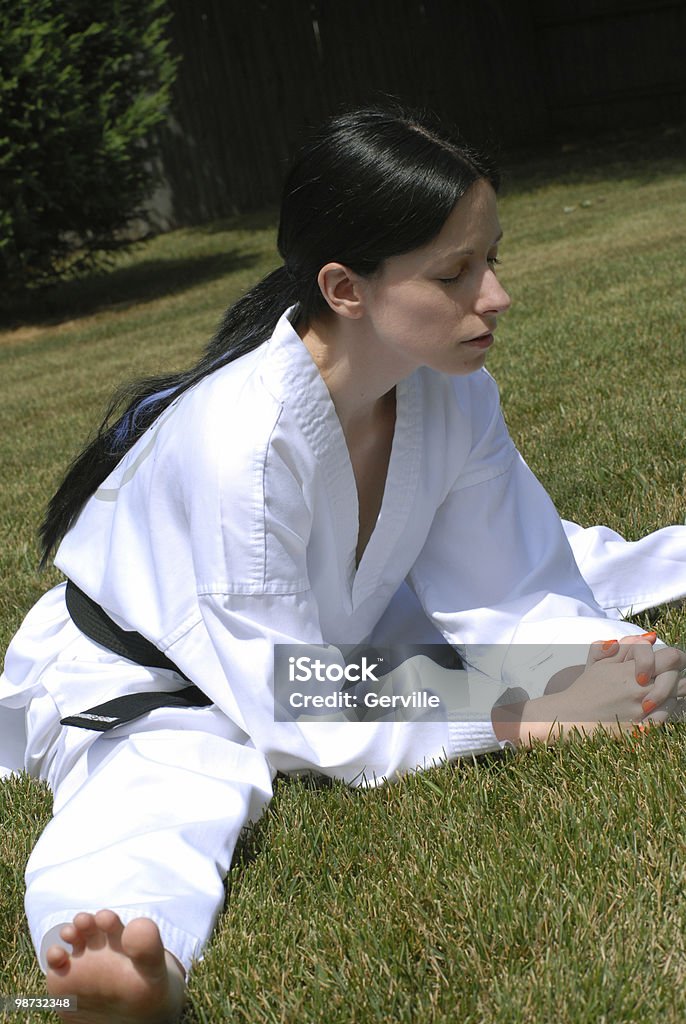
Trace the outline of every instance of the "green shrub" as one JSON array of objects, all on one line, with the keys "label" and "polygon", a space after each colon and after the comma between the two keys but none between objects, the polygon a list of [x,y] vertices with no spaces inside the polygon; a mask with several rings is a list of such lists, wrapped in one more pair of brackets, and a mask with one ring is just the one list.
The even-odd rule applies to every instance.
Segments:
[{"label": "green shrub", "polygon": [[116,246],[118,237],[154,186],[154,148],[150,132],[164,117],[177,62],[170,54],[165,30],[169,19],[163,0],[67,0],[0,0],[0,283],[5,291],[17,290],[62,276]]}]

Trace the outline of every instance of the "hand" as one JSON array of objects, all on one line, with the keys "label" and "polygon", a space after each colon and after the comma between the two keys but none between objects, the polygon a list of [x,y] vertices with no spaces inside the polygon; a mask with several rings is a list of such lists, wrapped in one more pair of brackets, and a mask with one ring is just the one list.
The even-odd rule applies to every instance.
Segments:
[{"label": "hand", "polygon": [[622,661],[631,660],[635,662],[635,673],[636,681],[641,685],[645,686],[651,681],[654,675],[654,654],[653,647],[658,636],[654,631],[638,635],[630,635],[617,640],[596,641],[590,646],[587,667],[599,661],[609,657],[615,657]]},{"label": "hand", "polygon": [[616,641],[600,641],[591,645],[586,667],[576,670],[576,676],[564,689],[546,693],[543,697],[520,704],[494,708],[493,725],[499,739],[527,745],[535,739],[547,741],[552,738],[558,738],[571,730],[590,733],[600,724],[615,734],[632,729],[637,722],[665,722],[673,711],[677,697],[686,695],[686,680],[679,677],[686,664],[686,654],[674,648],[653,649],[655,634],[649,634]]},{"label": "hand", "polygon": [[618,641],[599,641],[590,646],[587,668],[600,661],[608,660],[634,663],[636,682],[645,689],[642,702],[643,722],[664,723],[675,710],[677,698],[686,696],[686,680],[681,675],[686,665],[686,654],[674,648],[653,647],[657,638],[654,632],[628,636]]}]

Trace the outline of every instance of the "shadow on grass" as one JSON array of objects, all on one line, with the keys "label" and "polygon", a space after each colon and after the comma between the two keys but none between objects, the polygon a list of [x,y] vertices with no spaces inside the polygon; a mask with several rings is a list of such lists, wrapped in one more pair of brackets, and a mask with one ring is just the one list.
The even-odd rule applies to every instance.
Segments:
[{"label": "shadow on grass", "polygon": [[276,232],[279,219],[279,211],[277,207],[271,206],[258,210],[217,219],[213,221],[198,225],[190,230],[210,235],[227,231],[261,231],[272,229]]},{"label": "shadow on grass", "polygon": [[[63,321],[117,307],[122,308],[181,292],[237,271],[252,268],[264,255],[263,251],[251,251],[247,247],[239,251],[229,251],[182,257],[161,257],[135,261],[129,266],[108,266],[106,259],[102,266],[51,286],[18,297],[0,298],[0,328],[15,328],[25,326],[49,326]],[[217,220],[211,223],[183,229],[191,236],[213,235],[232,231],[248,233],[275,229],[278,219],[278,211],[272,207],[262,210]],[[131,243],[130,251],[143,250],[148,240]]]},{"label": "shadow on grass", "polygon": [[503,172],[503,192],[511,194],[523,194],[550,183],[581,184],[602,180],[610,182],[632,180],[639,184],[647,184],[668,176],[686,173],[686,132],[681,125],[661,125],[651,129],[628,129],[566,140],[559,137],[543,145],[506,150],[498,155],[498,162]]},{"label": "shadow on grass", "polygon": [[277,813],[281,794],[290,787],[318,792],[326,792],[341,784],[329,777],[315,774],[291,777],[278,771],[274,781],[274,795],[271,803],[263,816],[255,822],[243,829],[236,844],[230,872],[225,882],[226,898],[230,897],[231,888],[238,883],[244,871],[260,856],[268,842],[267,834],[269,816]]},{"label": "shadow on grass", "polygon": [[188,290],[198,285],[255,265],[264,256],[261,251],[239,253],[220,253],[184,258],[160,258],[140,261],[131,266],[100,270],[6,302],[0,308],[0,327],[7,329],[28,326],[47,326],[112,308],[124,308]]}]

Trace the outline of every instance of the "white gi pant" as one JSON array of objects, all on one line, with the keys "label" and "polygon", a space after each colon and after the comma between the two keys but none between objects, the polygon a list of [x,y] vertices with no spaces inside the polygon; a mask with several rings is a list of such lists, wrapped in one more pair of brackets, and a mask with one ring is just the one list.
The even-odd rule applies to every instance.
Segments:
[{"label": "white gi pant", "polygon": [[[25,677],[15,697],[0,693],[0,777],[25,768],[32,776],[46,781],[54,795],[54,815],[34,849],[26,868],[26,912],[32,939],[44,972],[48,946],[60,942],[59,929],[81,911],[114,910],[125,923],[137,917],[148,917],[158,925],[164,945],[188,970],[208,941],[224,900],[223,884],[242,828],[258,819],[272,796],[273,769],[244,733],[216,708],[158,709],[129,724],[104,733],[59,725],[61,714],[50,692],[78,683],[82,706],[90,706],[124,691],[178,688],[178,677],[170,688],[170,675],[127,663],[83,636],[68,617],[61,586],[49,592],[32,609],[8,651],[5,666],[7,679]],[[406,588],[382,621],[374,638],[379,643],[439,643],[443,641]],[[84,682],[97,683],[97,699],[83,701]],[[112,675],[113,692],[103,694],[103,678]]]},{"label": "white gi pant", "polygon": [[49,691],[56,678],[97,673],[99,683],[108,671],[140,690],[169,689],[170,675],[127,664],[81,635],[68,617],[59,587],[35,606],[8,653],[5,668],[10,678],[14,661],[32,655],[41,669],[29,692],[15,695],[26,707],[0,705],[0,737],[14,736],[12,744],[1,743],[2,776],[25,767],[32,776],[46,781],[54,795],[54,815],[34,849],[26,869],[26,911],[32,938],[43,971],[47,948],[58,940],[59,929],[80,911],[115,910],[125,923],[143,915],[158,924],[164,946],[188,968],[207,942],[224,899],[223,883],[242,827],[258,818],[271,796],[273,772],[263,756],[252,747],[247,737],[216,708],[158,709],[107,734],[59,725],[60,713]]}]

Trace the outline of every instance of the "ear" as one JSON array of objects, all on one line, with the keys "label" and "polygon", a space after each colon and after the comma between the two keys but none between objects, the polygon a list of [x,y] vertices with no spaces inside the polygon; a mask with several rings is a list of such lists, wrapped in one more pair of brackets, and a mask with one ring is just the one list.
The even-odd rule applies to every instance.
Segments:
[{"label": "ear", "polygon": [[352,319],[359,319],[364,313],[360,287],[360,277],[341,263],[330,262],[320,269],[317,279],[319,287],[324,298],[328,305],[334,313]]}]

